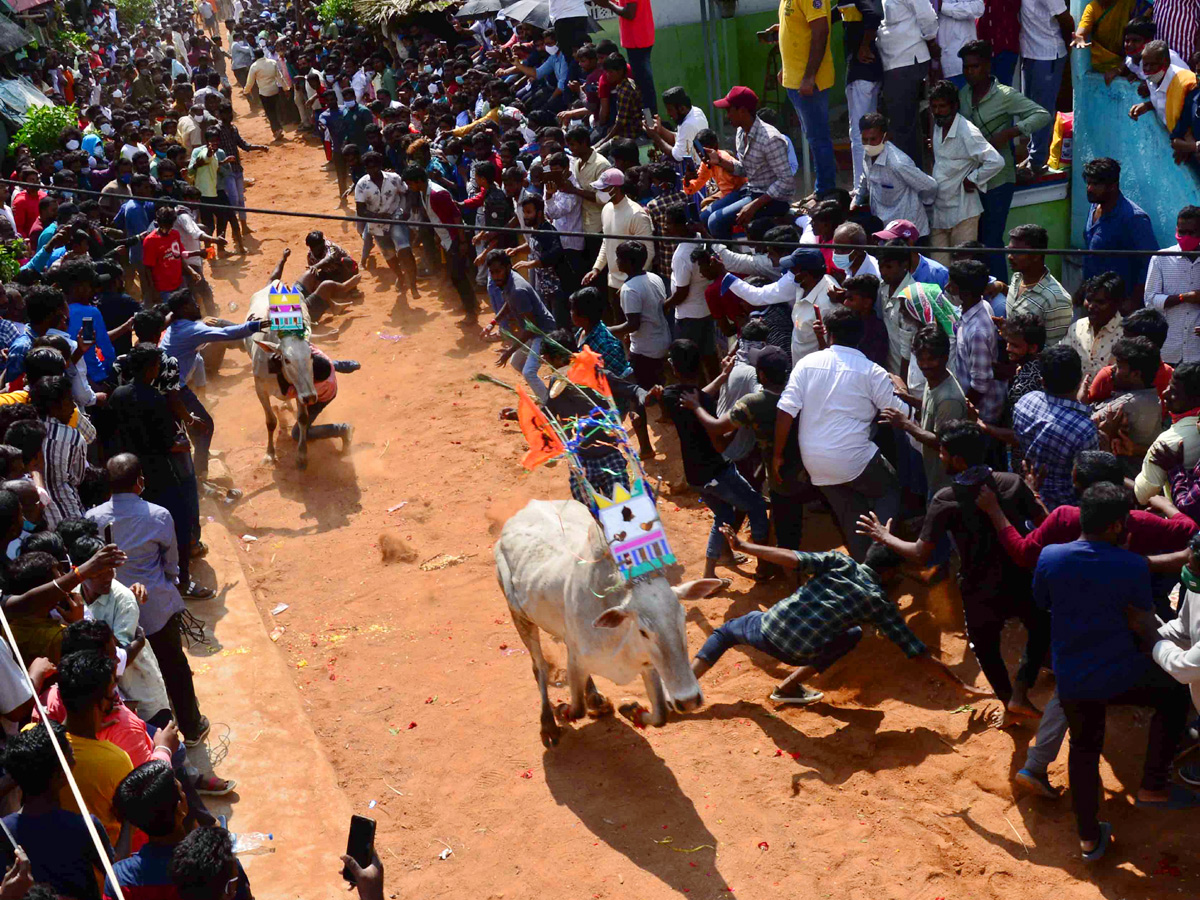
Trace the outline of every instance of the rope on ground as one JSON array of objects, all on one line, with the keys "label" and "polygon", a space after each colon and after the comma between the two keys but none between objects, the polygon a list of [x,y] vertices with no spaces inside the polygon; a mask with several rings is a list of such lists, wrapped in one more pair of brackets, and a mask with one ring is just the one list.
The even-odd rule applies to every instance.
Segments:
[{"label": "rope on ground", "polygon": [[[548,232],[526,227],[484,226],[462,223],[431,223],[424,219],[381,218],[256,207],[247,207],[204,201],[174,201],[178,204],[219,211],[360,224],[394,225],[399,224],[422,229],[440,229],[505,234],[545,236]],[[795,243],[751,240],[741,236],[718,238],[694,236],[636,235],[556,230],[558,237],[600,238],[676,244],[685,242],[707,245],[723,245],[752,244],[757,247],[776,247],[790,251],[798,248]],[[969,250],[974,254],[1027,254],[1057,256],[1152,257],[1198,256],[1195,252],[1166,249],[1152,251],[1120,249],[1054,248],[1036,249],[1030,248],[980,247]],[[63,193],[126,201],[131,196],[80,188],[54,189]],[[815,243],[802,245],[801,249],[827,249],[851,252],[871,248],[856,244]],[[955,247],[920,246],[913,248],[924,253],[962,253],[963,249]],[[0,184],[24,188],[46,189],[47,185],[0,178]],[[141,198],[153,202],[164,202],[162,198]]]}]

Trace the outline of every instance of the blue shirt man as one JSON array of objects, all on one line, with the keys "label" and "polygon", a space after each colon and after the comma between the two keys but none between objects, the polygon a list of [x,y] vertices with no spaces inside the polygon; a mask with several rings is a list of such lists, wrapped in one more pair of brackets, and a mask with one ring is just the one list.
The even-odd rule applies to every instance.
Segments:
[{"label": "blue shirt man", "polygon": [[91,318],[95,329],[95,343],[84,356],[88,378],[91,382],[98,383],[107,380],[112,364],[116,357],[116,351],[109,337],[104,317],[99,308],[94,305],[81,303],[68,303],[69,321],[67,333],[72,335],[79,334],[83,320]]},{"label": "blue shirt man", "polygon": [[[1117,187],[1115,202],[1092,203],[1084,232],[1085,248],[1091,250],[1142,250],[1151,251],[1160,249],[1149,215],[1122,194]],[[1108,271],[1116,272],[1123,280],[1128,296],[1142,298],[1150,256],[1085,255],[1083,259],[1082,273],[1085,280]],[[1086,189],[1090,200],[1093,195],[1093,185],[1089,183]]]},{"label": "blue shirt man", "polygon": [[[141,236],[153,226],[155,209],[152,201],[140,198],[133,198],[125,202],[118,211],[113,220],[114,227],[121,228],[128,237]],[[142,260],[142,246],[140,241],[129,246],[129,259],[132,265],[139,265]]]}]

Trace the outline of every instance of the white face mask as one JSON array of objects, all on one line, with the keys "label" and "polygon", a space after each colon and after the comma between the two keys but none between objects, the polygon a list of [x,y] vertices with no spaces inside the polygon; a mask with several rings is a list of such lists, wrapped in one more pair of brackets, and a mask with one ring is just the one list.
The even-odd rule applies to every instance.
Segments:
[{"label": "white face mask", "polygon": [[844,271],[849,271],[852,265],[851,254],[845,253],[840,253],[835,251],[832,255],[832,260],[835,267]]},{"label": "white face mask", "polygon": [[867,144],[862,147],[866,155],[870,157],[877,157],[883,153],[886,145],[884,142],[876,145]]},{"label": "white face mask", "polygon": [[1156,86],[1160,84],[1166,75],[1166,70],[1152,74],[1146,73],[1146,80],[1151,84]]},{"label": "white face mask", "polygon": [[71,140],[66,143],[66,149],[70,151],[74,151],[80,148],[80,142],[75,140]]},{"label": "white face mask", "polygon": [[560,52],[560,48],[556,45],[545,45],[544,50],[551,56],[555,56]]},{"label": "white face mask", "polygon": [[595,191],[596,202],[603,204],[607,203],[611,201],[611,194],[604,191]]},{"label": "white face mask", "polygon": [[112,135],[113,131],[112,125],[106,122],[100,125],[100,130],[103,135],[108,136]]}]

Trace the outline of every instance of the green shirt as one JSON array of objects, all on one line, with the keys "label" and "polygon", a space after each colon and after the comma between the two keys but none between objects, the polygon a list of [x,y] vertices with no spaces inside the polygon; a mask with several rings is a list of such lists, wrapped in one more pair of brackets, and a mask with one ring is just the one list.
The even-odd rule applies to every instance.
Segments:
[{"label": "green shirt", "polygon": [[[919,426],[924,430],[935,434],[950,421],[967,419],[967,404],[964,392],[952,373],[934,389],[926,382],[924,390]],[[938,447],[921,444],[921,450],[929,497],[950,484],[950,477],[942,466]]]},{"label": "green shirt", "polygon": [[[977,106],[974,102],[971,85],[967,85],[960,89],[960,113],[979,129],[989,141],[992,135],[1009,127],[1015,127],[1024,135],[1028,136],[1050,124],[1053,117],[1048,111],[1016,90],[1001,83],[993,77],[991,86]],[[987,188],[1015,182],[1016,178],[1011,146],[1008,142],[1000,150],[1005,167],[988,181]]]},{"label": "green shirt", "polygon": [[1026,313],[1034,314],[1046,328],[1046,348],[1053,347],[1065,337],[1072,321],[1073,313],[1071,297],[1047,269],[1035,285],[1026,286],[1021,275],[1015,273],[1010,284],[1006,305],[1006,318]]},{"label": "green shirt", "polygon": [[193,150],[189,168],[194,177],[194,185],[205,198],[216,198],[218,189],[218,169],[225,159],[225,151],[218,149],[214,155],[209,151],[206,144]]}]

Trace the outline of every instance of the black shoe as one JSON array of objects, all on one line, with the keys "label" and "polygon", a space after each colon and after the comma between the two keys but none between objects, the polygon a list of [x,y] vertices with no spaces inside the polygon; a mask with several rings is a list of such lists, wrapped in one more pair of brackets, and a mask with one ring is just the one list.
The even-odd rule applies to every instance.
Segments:
[{"label": "black shoe", "polygon": [[199,601],[210,600],[216,596],[216,592],[214,589],[202,586],[194,581],[190,581],[188,585],[180,591],[182,599]]},{"label": "black shoe", "polygon": [[357,371],[362,367],[360,362],[353,360],[340,360],[333,363],[334,370],[339,373],[351,373]]}]

